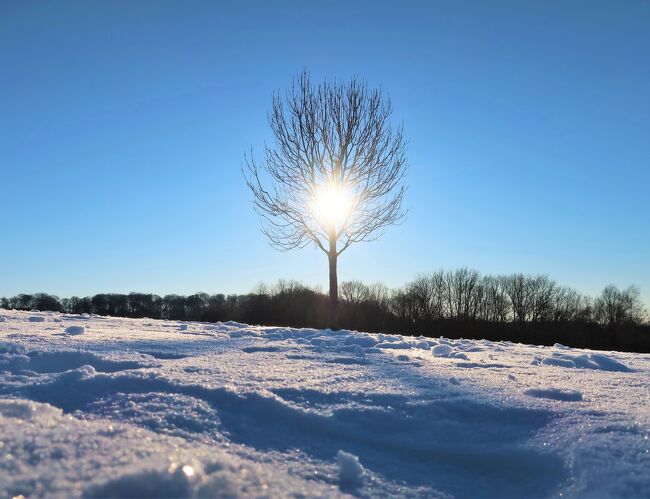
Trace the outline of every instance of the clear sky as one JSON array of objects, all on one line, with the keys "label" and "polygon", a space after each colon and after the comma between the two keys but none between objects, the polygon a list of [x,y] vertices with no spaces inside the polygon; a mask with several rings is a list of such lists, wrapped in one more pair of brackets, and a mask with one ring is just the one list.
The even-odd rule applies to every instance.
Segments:
[{"label": "clear sky", "polygon": [[239,170],[244,152],[272,139],[265,119],[273,91],[286,88],[295,74],[307,66],[315,79],[360,76],[391,95],[396,123],[403,122],[409,139],[408,220],[388,231],[382,240],[350,248],[339,261],[340,280],[380,281],[396,287],[423,271],[468,266],[486,273],[544,273],[583,292],[596,295],[605,284],[639,285],[647,305],[650,299],[650,1],[509,1],[228,2],[136,1],[27,2],[3,0],[0,9],[0,295],[44,291],[64,296],[112,292],[248,292],[257,282],[288,278],[326,286],[327,257],[313,248],[287,253],[276,252],[264,239]]}]

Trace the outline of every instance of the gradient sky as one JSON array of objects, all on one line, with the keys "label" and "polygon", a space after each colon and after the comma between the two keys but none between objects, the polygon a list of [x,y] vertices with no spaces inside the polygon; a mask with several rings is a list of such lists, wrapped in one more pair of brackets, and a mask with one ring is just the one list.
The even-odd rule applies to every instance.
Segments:
[{"label": "gradient sky", "polygon": [[273,92],[288,87],[294,75],[307,66],[315,79],[360,76],[391,95],[396,123],[403,122],[409,139],[408,220],[389,230],[381,241],[351,247],[339,261],[340,280],[382,281],[396,287],[423,271],[468,266],[486,273],[548,273],[557,281],[593,295],[608,283],[640,286],[646,305],[650,300],[650,2],[477,1],[383,2],[191,2],[135,1],[25,2],[4,0],[0,10],[0,295],[44,291],[64,296],[112,292],[246,292],[259,282],[290,278],[326,286],[327,257],[312,247],[284,254],[271,248],[263,238],[239,169],[245,151],[272,139],[265,119]]}]

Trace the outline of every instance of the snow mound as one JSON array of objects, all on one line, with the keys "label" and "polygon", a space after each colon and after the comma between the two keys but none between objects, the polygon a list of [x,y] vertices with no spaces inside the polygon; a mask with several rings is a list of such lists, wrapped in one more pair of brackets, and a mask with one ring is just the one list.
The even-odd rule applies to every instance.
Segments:
[{"label": "snow mound", "polygon": [[546,357],[541,360],[541,364],[569,368],[578,368],[598,370],[613,372],[632,372],[632,370],[622,363],[606,355],[597,353],[576,355],[561,353],[553,353],[551,357]]},{"label": "snow mound", "polygon": [[365,346],[373,346],[380,349],[419,349],[428,350],[431,346],[430,342],[422,341],[417,341],[401,340],[391,337],[389,337],[383,341],[378,343],[371,338],[363,342],[359,341],[359,344]]},{"label": "snow mound", "polygon": [[29,322],[45,322],[46,318],[44,316],[38,315],[32,315],[34,316],[30,316],[28,319]]},{"label": "snow mound", "polygon": [[352,334],[343,341],[347,345],[357,345],[360,347],[375,347],[378,343],[377,339],[369,335],[365,334]]},{"label": "snow mound", "polygon": [[72,325],[74,326],[69,326],[65,328],[65,333],[69,335],[80,335],[85,334],[86,330],[86,327],[82,325]]},{"label": "snow mound", "polygon": [[434,357],[447,358],[452,358],[465,360],[469,360],[468,356],[464,353],[458,350],[450,345],[446,343],[442,343],[432,347],[431,352]]},{"label": "snow mound", "polygon": [[109,481],[99,486],[94,487],[86,491],[85,497],[98,499],[114,497],[127,498],[188,498],[194,496],[192,484],[199,480],[198,474],[192,465],[179,465],[174,463],[166,470],[144,470],[136,473],[123,475]]},{"label": "snow mound", "polygon": [[26,349],[24,345],[18,343],[12,342],[0,342],[0,361],[7,358],[12,355],[17,355],[15,354],[21,355],[25,353]]},{"label": "snow mound", "polygon": [[432,355],[435,357],[449,357],[452,352],[453,352],[453,348],[451,346],[444,344],[439,344],[441,345],[434,346],[432,349]]},{"label": "snow mound", "polygon": [[255,331],[238,330],[234,331],[230,331],[228,335],[232,338],[251,337],[258,337],[259,333]]},{"label": "snow mound", "polygon": [[227,322],[222,322],[223,325],[226,326],[243,329],[251,327],[249,325],[233,321],[225,321]]},{"label": "snow mound", "polygon": [[524,392],[525,395],[537,398],[556,400],[561,401],[582,401],[583,397],[581,392],[574,390],[551,388],[546,389],[529,389]]},{"label": "snow mound", "polygon": [[411,343],[403,341],[390,342],[386,341],[376,345],[376,348],[385,349],[411,349],[413,345]]},{"label": "snow mound", "polygon": [[542,363],[540,364],[554,366],[558,367],[575,368],[577,367],[575,362],[570,359],[561,358],[557,357],[550,357],[542,359],[541,361],[538,360],[537,364]]},{"label": "snow mound", "polygon": [[338,474],[339,483],[342,488],[349,488],[353,489],[362,485],[363,480],[364,468],[360,463],[358,457],[354,455],[341,450],[337,452]]},{"label": "snow mound", "polygon": [[5,371],[16,374],[24,371],[45,374],[61,373],[74,370],[86,366],[105,372],[114,372],[143,367],[147,364],[136,361],[126,360],[114,360],[102,357],[90,352],[74,351],[27,351],[23,348],[10,343],[0,344],[0,371]]},{"label": "snow mound", "polygon": [[11,418],[24,421],[38,421],[44,423],[54,423],[56,419],[62,416],[62,410],[47,404],[40,404],[29,401],[21,400],[4,400],[0,399],[0,415],[5,418]]}]

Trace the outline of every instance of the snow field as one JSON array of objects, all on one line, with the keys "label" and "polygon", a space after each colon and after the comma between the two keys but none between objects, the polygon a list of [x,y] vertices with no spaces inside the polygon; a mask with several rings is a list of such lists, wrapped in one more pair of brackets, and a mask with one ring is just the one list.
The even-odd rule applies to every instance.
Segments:
[{"label": "snow field", "polygon": [[[418,338],[344,331],[258,327],[231,322],[210,324],[0,311],[0,453],[0,496],[97,497],[327,496],[492,497],[650,497],[650,356],[485,341]],[[83,333],[70,333],[69,328],[83,328]]]}]

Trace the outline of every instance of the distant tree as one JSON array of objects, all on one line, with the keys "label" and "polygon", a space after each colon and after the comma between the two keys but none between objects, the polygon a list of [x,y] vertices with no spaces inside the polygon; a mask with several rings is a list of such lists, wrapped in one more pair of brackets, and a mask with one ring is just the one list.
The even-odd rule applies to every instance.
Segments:
[{"label": "distant tree", "polygon": [[205,293],[197,293],[187,297],[185,301],[186,311],[186,315],[188,319],[195,320],[199,320],[202,314],[207,307],[209,300],[209,296]]},{"label": "distant tree", "polygon": [[68,299],[66,306],[66,312],[74,314],[81,314],[82,312],[79,305],[80,303],[80,298],[76,296],[73,296]]},{"label": "distant tree", "polygon": [[30,304],[30,308],[35,310],[48,311],[56,311],[60,312],[63,311],[63,308],[58,297],[53,295],[50,295],[46,293],[37,293],[33,295]]},{"label": "distant tree", "polygon": [[161,305],[162,299],[157,295],[146,293],[141,293],[133,292],[126,296],[126,307],[128,311],[128,316],[139,318],[143,317],[156,318],[162,318]]},{"label": "distant tree", "polygon": [[443,272],[437,272],[426,275],[421,275],[393,294],[390,304],[391,311],[399,321],[421,332],[430,327],[433,322],[444,318],[445,310],[443,283]]},{"label": "distant tree", "polygon": [[175,294],[170,295],[167,295],[162,298],[161,311],[162,318],[173,320],[186,320],[185,302],[185,298]]},{"label": "distant tree", "polygon": [[553,321],[558,322],[579,321],[577,320],[585,321],[589,318],[590,312],[586,298],[576,291],[568,287],[558,286],[555,290],[553,297]]},{"label": "distant tree", "polygon": [[501,277],[485,276],[482,281],[481,285],[483,289],[483,298],[482,319],[490,322],[503,323],[507,322],[510,309],[510,305],[507,294],[504,287],[504,279]]},{"label": "distant tree", "polygon": [[84,313],[88,314],[92,312],[92,299],[89,297],[84,297],[82,298],[81,298],[78,305],[79,307],[79,312],[77,313]]},{"label": "distant tree", "polygon": [[407,285],[407,291],[412,297],[416,306],[418,320],[429,323],[432,321],[443,319],[449,311],[445,283],[445,275],[441,270],[430,274],[417,276],[414,281]]},{"label": "distant tree", "polygon": [[475,270],[471,270],[466,268],[462,268],[455,271],[446,272],[444,276],[449,316],[453,318],[468,319],[476,317],[479,302],[477,292],[480,281],[480,274]]},{"label": "distant tree", "polygon": [[640,298],[640,290],[632,285],[624,290],[620,290],[614,285],[609,285],[604,288],[601,294],[594,302],[594,312],[596,320],[603,325],[613,326],[627,323],[632,324],[641,324],[645,318],[646,312]]},{"label": "distant tree", "polygon": [[92,313],[100,315],[110,315],[110,302],[109,295],[102,293],[94,295],[91,299],[92,309]]},{"label": "distant tree", "polygon": [[503,277],[503,284],[505,292],[510,302],[513,318],[516,322],[523,323],[530,319],[533,308],[533,301],[530,291],[529,278],[521,273]]},{"label": "distant tree", "polygon": [[553,298],[555,293],[556,283],[550,279],[548,275],[539,275],[537,276],[528,278],[529,294],[531,298],[530,302],[531,306],[531,315],[530,320],[534,322],[548,321],[552,319],[553,315]]},{"label": "distant tree", "polygon": [[21,293],[11,299],[11,307],[18,310],[30,310],[32,306],[32,301],[33,297],[29,294],[23,294]]},{"label": "distant tree", "polygon": [[224,294],[216,294],[210,296],[208,302],[208,308],[213,309],[220,309],[218,310],[225,309],[226,299]]},{"label": "distant tree", "polygon": [[116,316],[128,316],[129,311],[128,304],[128,299],[126,295],[122,294],[116,294],[112,293],[107,295],[108,309],[109,315]]},{"label": "distant tree", "polygon": [[340,293],[342,300],[354,305],[357,305],[369,299],[370,295],[369,287],[362,282],[354,280],[355,281],[346,281],[340,284]]},{"label": "distant tree", "polygon": [[307,71],[297,76],[291,89],[283,99],[279,94],[274,95],[268,121],[275,138],[275,147],[265,147],[265,160],[260,164],[247,154],[244,176],[253,196],[254,207],[263,220],[263,231],[273,246],[282,250],[300,248],[312,243],[327,255],[329,266],[329,288],[330,310],[335,313],[338,303],[337,259],[353,243],[373,240],[379,237],[387,226],[400,223],[405,217],[402,202],[405,192],[403,182],[406,172],[406,143],[401,126],[393,130],[390,121],[392,110],[390,99],[383,96],[381,90],[369,90],[366,84],[355,77],[346,82],[326,81],[314,86]]},{"label": "distant tree", "polygon": [[271,291],[270,287],[264,282],[260,281],[253,289],[251,292],[254,294],[263,295],[270,295]]}]

